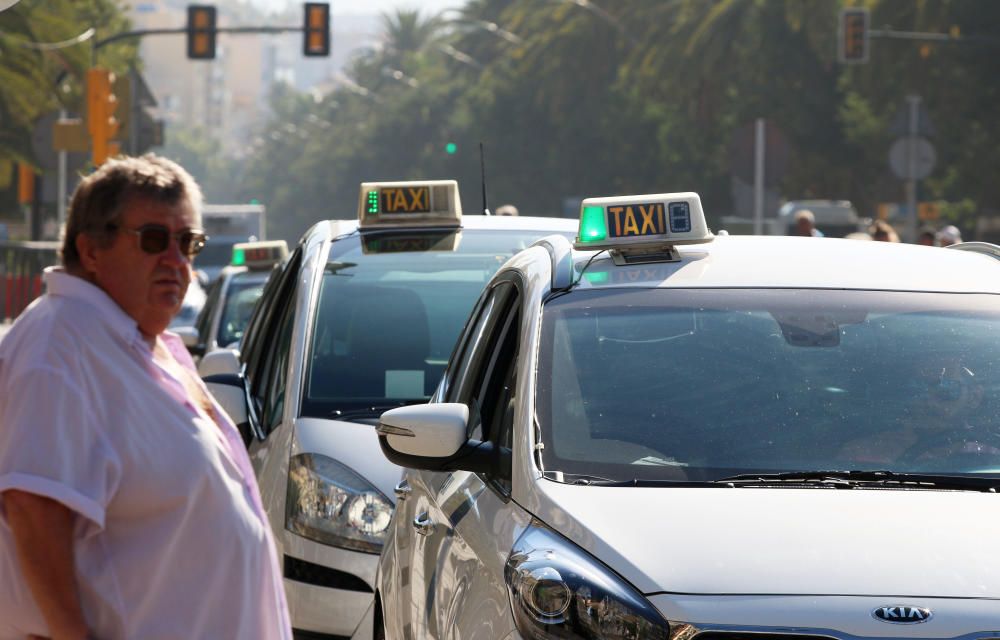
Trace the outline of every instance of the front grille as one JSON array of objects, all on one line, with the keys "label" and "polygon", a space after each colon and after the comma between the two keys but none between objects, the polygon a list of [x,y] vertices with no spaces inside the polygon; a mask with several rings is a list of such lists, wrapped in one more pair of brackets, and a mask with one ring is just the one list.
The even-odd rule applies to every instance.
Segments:
[{"label": "front grille", "polygon": [[297,559],[286,555],[284,559],[284,577],[291,580],[328,588],[369,593],[373,593],[373,589],[361,578],[351,574],[320,565]]}]

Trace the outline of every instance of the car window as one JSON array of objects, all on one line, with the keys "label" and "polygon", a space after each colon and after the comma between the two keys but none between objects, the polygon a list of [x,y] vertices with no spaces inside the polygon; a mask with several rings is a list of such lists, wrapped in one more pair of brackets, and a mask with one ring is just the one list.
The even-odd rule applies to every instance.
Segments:
[{"label": "car window", "polygon": [[220,346],[227,347],[240,341],[252,315],[256,304],[261,296],[265,283],[261,276],[256,273],[250,272],[234,276],[229,285],[221,313],[217,337],[217,341]]},{"label": "car window", "polygon": [[271,387],[271,378],[275,371],[273,360],[275,347],[280,341],[280,336],[286,311],[290,308],[293,315],[297,281],[301,264],[301,248],[292,253],[283,270],[275,274],[277,277],[271,278],[251,319],[247,334],[247,349],[242,351],[241,355],[246,363],[246,377],[249,384],[250,396],[253,405],[251,409],[252,418],[256,418],[259,426],[263,429],[263,412],[270,404],[267,395]]},{"label": "car window", "polygon": [[310,346],[307,379],[301,414],[323,418],[374,407],[384,407],[426,401],[439,383],[460,332],[485,284],[508,258],[550,231],[464,229],[446,232],[393,234],[387,233],[356,235],[333,243],[321,285]]},{"label": "car window", "polygon": [[478,390],[480,380],[477,374],[481,372],[485,360],[490,354],[497,340],[496,327],[504,318],[504,311],[507,307],[507,303],[514,293],[512,283],[501,281],[486,292],[475,324],[471,326],[465,337],[465,343],[460,347],[461,351],[449,376],[451,380],[446,398],[448,402],[456,402],[471,404],[473,397]]},{"label": "car window", "polygon": [[546,468],[612,478],[715,479],[739,473],[842,469],[883,469],[914,472],[1000,473],[1000,347],[995,339],[1000,327],[998,297],[988,295],[845,291],[612,289],[568,294],[545,304],[536,399]]},{"label": "car window", "polygon": [[285,304],[275,331],[276,338],[267,354],[265,362],[269,371],[264,377],[267,386],[261,402],[262,409],[261,420],[265,435],[268,434],[280,425],[285,405],[288,365],[291,349],[291,340],[294,328],[295,314],[294,304]]},{"label": "car window", "polygon": [[282,292],[287,290],[287,282],[290,277],[297,277],[301,259],[301,249],[297,249],[286,262],[275,266],[263,289],[259,302],[255,307],[245,330],[241,351],[241,360],[247,364],[248,372],[252,373],[268,338],[266,327],[283,297]]},{"label": "car window", "polygon": [[199,338],[199,343],[203,345],[207,345],[210,338],[213,311],[217,308],[223,285],[223,278],[218,278],[211,284],[207,293],[206,301],[199,313],[196,320],[195,325]]}]

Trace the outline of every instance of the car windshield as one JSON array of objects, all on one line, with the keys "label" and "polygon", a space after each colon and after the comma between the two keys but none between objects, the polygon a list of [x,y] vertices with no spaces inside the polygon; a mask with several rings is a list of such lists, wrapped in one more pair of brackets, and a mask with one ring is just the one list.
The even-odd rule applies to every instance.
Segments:
[{"label": "car windshield", "polygon": [[713,480],[742,473],[859,469],[958,474],[1000,474],[1000,298],[991,295],[815,290],[723,290],[607,289],[578,291],[550,300],[544,308],[536,397],[544,470],[612,479]]},{"label": "car windshield", "polygon": [[553,231],[464,229],[459,231],[413,233],[366,233],[363,238],[357,234],[332,243],[317,303],[302,411],[305,416],[328,417],[371,408],[426,401],[437,385],[464,323],[486,282],[510,256]]},{"label": "car windshield", "polygon": [[235,276],[230,282],[220,320],[217,341],[220,346],[227,347],[241,340],[255,306],[262,293],[267,274],[263,273],[246,272]]}]

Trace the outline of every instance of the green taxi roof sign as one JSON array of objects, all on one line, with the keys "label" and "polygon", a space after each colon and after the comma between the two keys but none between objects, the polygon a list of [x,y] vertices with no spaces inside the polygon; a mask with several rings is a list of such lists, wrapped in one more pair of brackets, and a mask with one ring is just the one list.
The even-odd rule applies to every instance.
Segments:
[{"label": "green taxi roof sign", "polygon": [[462,213],[457,180],[429,180],[427,181],[367,182],[361,184],[358,209],[359,226],[362,230],[366,228],[409,227],[460,227]]},{"label": "green taxi roof sign", "polygon": [[610,250],[624,253],[674,245],[712,242],[714,236],[708,228],[698,194],[691,192],[683,192],[610,197],[588,198],[582,201],[578,234],[574,246],[577,250]]},{"label": "green taxi roof sign", "polygon": [[239,243],[234,244],[231,265],[236,266],[245,266],[251,270],[269,269],[282,260],[288,255],[287,243],[283,240],[275,240],[273,241],[262,241]]}]

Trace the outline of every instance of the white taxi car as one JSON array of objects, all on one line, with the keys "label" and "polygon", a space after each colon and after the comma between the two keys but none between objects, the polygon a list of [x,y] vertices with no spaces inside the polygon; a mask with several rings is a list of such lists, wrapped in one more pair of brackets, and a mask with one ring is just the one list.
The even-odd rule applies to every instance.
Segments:
[{"label": "white taxi car", "polygon": [[376,599],[382,626],[374,637],[491,639],[854,640],[865,638],[1000,638],[1000,561],[989,545],[1000,533],[1000,247],[965,245],[967,251],[822,238],[712,236],[695,193],[585,199],[575,247],[556,236],[518,254],[497,272],[480,298],[431,404],[394,409],[380,417],[380,444],[389,459],[407,467],[392,530],[381,558]]},{"label": "white taxi car", "polygon": [[[238,243],[234,245],[230,264],[222,269],[207,291],[207,299],[192,327],[178,327],[175,331],[183,340],[189,351],[197,358],[222,348],[235,348],[241,339],[266,282],[273,268],[288,256],[287,243],[283,240]],[[199,369],[202,376],[213,373]]]},{"label": "white taxi car", "polygon": [[237,353],[225,350],[206,355],[200,367],[221,374],[205,378],[237,423],[244,422],[252,433],[249,451],[281,556],[293,627],[301,638],[371,638],[376,564],[387,533],[401,471],[382,456],[375,431],[376,418],[387,408],[427,401],[439,381],[464,322],[485,283],[510,256],[553,232],[573,237],[576,222],[551,218],[463,216],[456,181],[362,184],[356,220],[332,220],[316,224],[268,282]]}]

